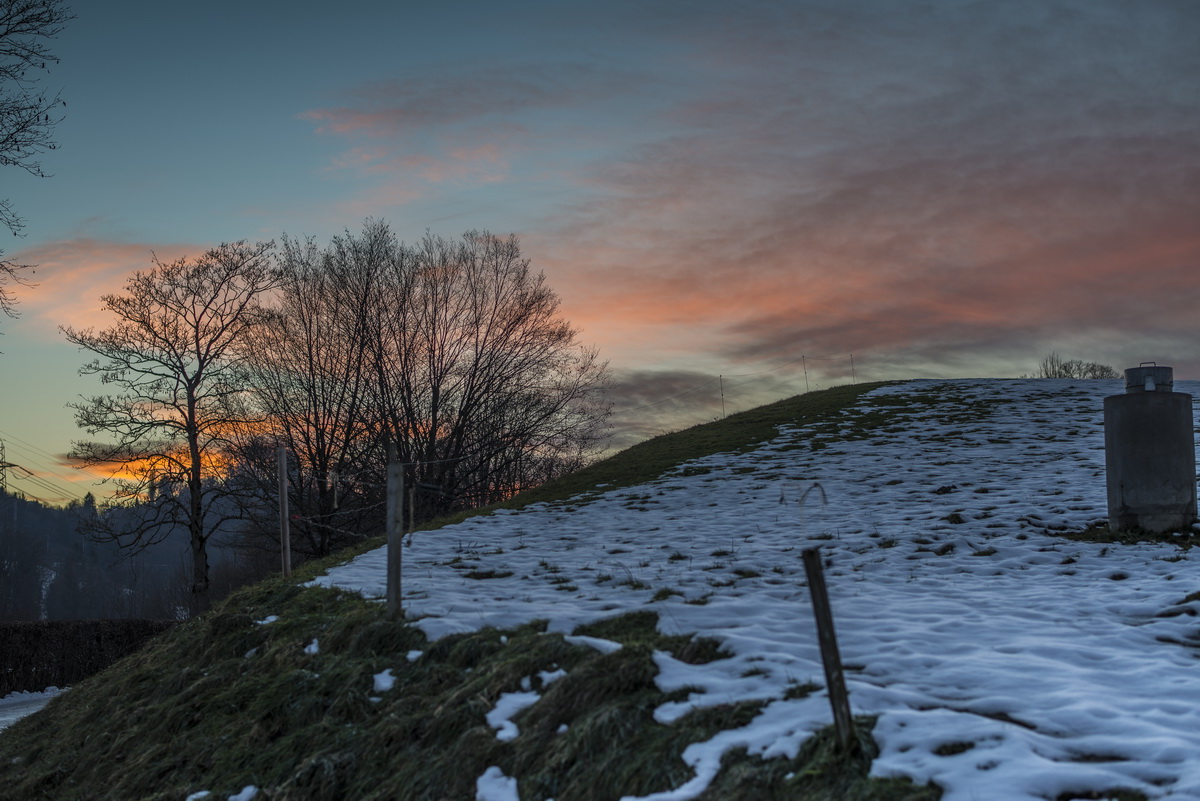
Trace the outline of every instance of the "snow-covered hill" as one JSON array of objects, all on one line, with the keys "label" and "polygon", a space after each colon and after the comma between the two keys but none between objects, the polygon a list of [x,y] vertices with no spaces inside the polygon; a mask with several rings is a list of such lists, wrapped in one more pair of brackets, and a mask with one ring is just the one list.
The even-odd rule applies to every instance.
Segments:
[{"label": "snow-covered hill", "polygon": [[[725,750],[742,745],[761,755],[793,754],[809,734],[832,720],[825,693],[785,699],[789,686],[824,682],[801,557],[802,548],[821,546],[854,713],[877,715],[875,774],[937,783],[948,801],[1051,799],[1126,788],[1153,798],[1200,798],[1200,573],[1193,553],[1170,544],[1106,545],[1070,541],[1059,535],[1106,519],[1101,398],[1123,390],[1119,381],[917,381],[874,391],[845,413],[840,434],[793,427],[750,453],[711,455],[642,486],[592,493],[573,502],[498,513],[416,536],[403,555],[406,614],[431,637],[546,618],[552,632],[635,609],[653,609],[667,633],[697,633],[723,640],[736,657],[692,666],[658,654],[661,688],[697,687],[685,704],[661,706],[655,717],[670,721],[690,708],[745,699],[771,700],[753,722],[686,751],[696,778],[656,799],[692,799],[708,785]],[[385,593],[385,553],[367,553],[316,581],[381,598]],[[481,798],[500,798],[513,792],[513,782],[494,770],[479,779]],[[1178,382],[1175,390],[1197,394],[1200,383]]]}]

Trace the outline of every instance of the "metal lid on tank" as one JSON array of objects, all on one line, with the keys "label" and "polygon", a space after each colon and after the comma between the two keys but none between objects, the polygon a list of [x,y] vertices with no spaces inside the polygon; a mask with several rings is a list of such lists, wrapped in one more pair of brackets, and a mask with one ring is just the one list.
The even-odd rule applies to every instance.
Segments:
[{"label": "metal lid on tank", "polygon": [[1134,393],[1151,391],[1166,392],[1173,392],[1173,367],[1159,366],[1154,362],[1143,362],[1138,367],[1125,369],[1124,373],[1127,393]]}]

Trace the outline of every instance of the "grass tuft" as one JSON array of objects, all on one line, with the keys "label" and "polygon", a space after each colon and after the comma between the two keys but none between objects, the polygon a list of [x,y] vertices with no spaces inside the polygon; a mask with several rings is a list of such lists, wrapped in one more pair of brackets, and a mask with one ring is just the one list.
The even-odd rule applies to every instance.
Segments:
[{"label": "grass tuft", "polygon": [[698,797],[703,801],[759,801],[763,799],[802,799],[806,801],[935,801],[941,797],[941,790],[932,786],[919,787],[907,779],[873,779],[868,776],[871,762],[878,753],[869,735],[875,724],[875,718],[855,718],[855,724],[859,739],[859,750],[851,756],[841,752],[832,726],[822,729],[802,745],[795,759],[764,760],[739,748],[726,754],[722,760],[720,773],[707,790]]},{"label": "grass tuft", "polygon": [[1082,531],[1076,532],[1055,532],[1056,536],[1077,541],[1107,544],[1124,544],[1129,545],[1145,542],[1164,542],[1188,549],[1200,543],[1200,534],[1191,528],[1179,531],[1151,532],[1138,528],[1123,530],[1113,530],[1105,523],[1095,523]]}]

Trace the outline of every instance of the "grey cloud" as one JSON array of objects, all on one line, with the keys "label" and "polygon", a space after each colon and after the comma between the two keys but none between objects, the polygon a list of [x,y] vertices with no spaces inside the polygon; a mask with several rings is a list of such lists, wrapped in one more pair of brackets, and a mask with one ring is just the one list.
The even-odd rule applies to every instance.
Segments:
[{"label": "grey cloud", "polygon": [[505,64],[448,65],[446,71],[427,76],[380,81],[359,88],[354,94],[356,101],[353,105],[309,112],[308,116],[343,131],[357,130],[386,135],[423,131],[496,118],[508,118],[547,109],[580,107],[600,102],[625,92],[646,79],[629,71],[577,62],[537,63],[519,61]]},{"label": "grey cloud", "polygon": [[[644,439],[710,421],[806,391],[800,364],[789,364],[769,373],[720,375],[688,370],[639,370],[618,372],[610,386],[609,398],[613,405],[614,432],[611,445],[615,449],[625,448]],[[813,389],[830,379],[814,361],[812,369]]]},{"label": "grey cloud", "polygon": [[[692,133],[645,144],[619,165],[597,164],[593,179],[610,193],[580,210],[582,229],[599,221],[631,233],[625,281],[650,280],[686,298],[708,298],[715,312],[724,297],[739,297],[716,320],[733,339],[723,355],[737,358],[904,348],[910,356],[951,363],[965,347],[1000,359],[1013,349],[1087,332],[1124,331],[1128,338],[1173,338],[1191,327],[1200,291],[1200,241],[1194,232],[1200,215],[1200,50],[1193,43],[1200,7],[1183,3],[1047,2],[1002,4],[927,3],[920,12],[890,4],[797,4],[797,25],[761,28],[769,13],[742,15],[727,39],[697,37],[696,53],[709,41],[728,72],[675,108],[680,118],[695,121]],[[757,292],[766,308],[758,311],[745,301]],[[796,299],[793,310],[778,308],[789,291]],[[649,240],[663,244],[636,255],[633,250]]]}]

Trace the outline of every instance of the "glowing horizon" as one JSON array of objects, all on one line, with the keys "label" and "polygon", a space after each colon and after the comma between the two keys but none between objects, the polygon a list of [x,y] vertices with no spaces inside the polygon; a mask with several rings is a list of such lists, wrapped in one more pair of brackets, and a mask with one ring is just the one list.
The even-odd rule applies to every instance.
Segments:
[{"label": "glowing horizon", "polygon": [[[39,264],[36,290],[20,291],[22,318],[1,321],[0,430],[19,430],[45,453],[63,453],[80,436],[63,404],[101,389],[73,375],[83,359],[56,333],[59,324],[104,326],[98,297],[120,289],[127,273],[227,242],[311,235],[322,243],[371,217],[386,219],[403,240],[482,229],[520,236],[524,253],[563,300],[562,312],[613,366],[618,411],[654,404],[622,427],[621,439],[711,419],[721,400],[698,389],[717,376],[751,376],[727,392],[726,405],[742,408],[805,389],[795,361],[805,356],[810,389],[850,378],[849,353],[858,379],[1015,376],[1033,372],[1048,351],[1123,368],[1149,359],[1173,365],[1179,378],[1200,377],[1194,308],[1200,298],[1200,129],[1196,128],[1200,58],[1189,35],[1200,22],[1200,8],[1163,2],[1025,0],[993,7],[940,0],[912,11],[881,0],[812,0],[738,7],[712,2],[660,6],[539,2],[451,9],[352,0],[339,16],[300,3],[284,15],[247,7],[233,27],[219,10],[155,10],[118,0],[102,12],[83,8],[54,49],[62,62],[51,77],[69,103],[44,180],[6,173],[6,193],[30,225],[7,253]],[[230,55],[197,72],[190,44],[202,42]],[[409,48],[394,48],[398,29],[423,32]]]}]

